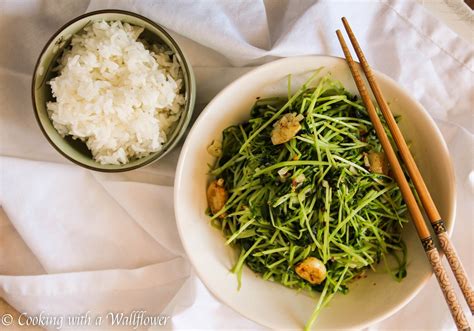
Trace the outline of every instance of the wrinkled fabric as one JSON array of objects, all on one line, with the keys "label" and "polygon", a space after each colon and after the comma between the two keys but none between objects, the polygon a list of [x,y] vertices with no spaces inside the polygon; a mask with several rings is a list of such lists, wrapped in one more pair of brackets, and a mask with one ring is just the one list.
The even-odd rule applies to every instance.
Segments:
[{"label": "wrinkled fabric", "polygon": [[[386,2],[294,0],[190,1],[76,1],[12,1],[0,2],[0,170],[0,296],[20,312],[66,315],[90,312],[101,314],[111,311],[127,312],[138,309],[173,316],[167,327],[201,329],[253,329],[262,328],[215,300],[194,274],[178,237],[173,210],[173,180],[180,147],[152,166],[121,174],[105,174],[88,171],[68,162],[49,145],[35,122],[30,97],[31,74],[40,51],[51,35],[70,19],[86,12],[107,8],[125,9],[141,14],[164,26],[183,48],[195,71],[197,84],[196,116],[222,88],[254,67],[281,57],[315,54],[342,56],[334,31],[342,27],[340,17],[347,16],[372,67],[389,75],[417,99],[435,120],[448,146],[456,174],[457,212],[453,240],[469,274],[474,275],[472,214],[474,193],[473,47],[427,13],[414,1],[392,1]],[[433,277],[420,294],[395,315],[369,328],[373,330],[402,329],[455,329],[436,281]]]}]

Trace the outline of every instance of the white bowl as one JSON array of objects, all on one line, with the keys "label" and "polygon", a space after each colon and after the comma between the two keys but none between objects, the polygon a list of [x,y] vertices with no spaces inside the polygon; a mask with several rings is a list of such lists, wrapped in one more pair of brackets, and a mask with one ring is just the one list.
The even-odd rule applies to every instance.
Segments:
[{"label": "white bowl", "polygon": [[[213,139],[220,138],[222,130],[231,125],[245,121],[256,98],[283,93],[287,75],[291,73],[294,76],[313,71],[320,67],[329,72],[351,92],[356,94],[356,88],[349,70],[344,60],[340,58],[323,56],[285,58],[259,67],[236,80],[218,94],[201,114],[191,130],[181,151],[176,174],[174,195],[177,225],[185,249],[201,280],[218,299],[244,316],[260,324],[275,329],[301,329],[316,305],[315,299],[305,294],[262,279],[246,267],[242,276],[242,287],[238,292],[236,276],[229,271],[236,259],[234,250],[224,245],[225,240],[221,232],[209,225],[209,217],[204,213],[207,207],[206,194],[209,166],[215,160],[207,153],[207,147]],[[394,281],[382,265],[374,272],[370,272],[367,278],[356,281],[350,286],[348,295],[338,294],[322,312],[314,325],[315,329],[333,328],[337,329],[362,328],[388,317],[406,305],[424,286],[432,274],[430,266],[411,222],[404,228],[404,236],[408,249],[408,276],[401,282]],[[447,148],[438,129],[423,107],[391,79],[376,71],[375,76],[394,113],[402,115],[401,128],[407,141],[411,142],[411,149],[436,204],[447,225],[448,233],[452,233],[455,207],[454,175]]]}]

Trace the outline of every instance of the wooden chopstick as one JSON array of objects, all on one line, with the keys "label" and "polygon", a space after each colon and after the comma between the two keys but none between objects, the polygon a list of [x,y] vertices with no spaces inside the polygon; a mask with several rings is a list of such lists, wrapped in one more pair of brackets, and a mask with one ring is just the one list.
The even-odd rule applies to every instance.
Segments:
[{"label": "wooden chopstick", "polygon": [[380,89],[376,81],[373,73],[357,40],[346,18],[343,16],[342,21],[368,81],[382,113],[384,117],[404,163],[413,182],[424,209],[439,240],[440,245],[446,256],[448,261],[471,312],[474,316],[474,292],[469,280],[455,249],[450,240],[443,221],[439,213],[420,172],[411,153]]},{"label": "wooden chopstick", "polygon": [[393,149],[381,122],[377,115],[376,110],[371,100],[367,90],[340,30],[336,32],[347,62],[357,87],[367,109],[371,121],[389,162],[395,179],[399,187],[425,251],[435,274],[456,325],[459,330],[471,330],[460,305],[444,268],[441,263],[440,257],[432,239],[421,212],[417,204],[413,193],[404,174],[401,166]]}]

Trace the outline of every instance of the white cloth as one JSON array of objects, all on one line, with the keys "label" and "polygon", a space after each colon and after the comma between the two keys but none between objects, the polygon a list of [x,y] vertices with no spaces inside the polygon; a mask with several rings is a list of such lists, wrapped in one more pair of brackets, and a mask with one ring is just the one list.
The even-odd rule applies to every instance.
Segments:
[{"label": "white cloth", "polygon": [[[315,0],[207,1],[15,1],[0,1],[0,152],[1,156],[0,227],[0,296],[21,312],[32,314],[68,315],[89,312],[100,314],[110,311],[127,312],[138,309],[171,315],[170,328],[254,329],[259,327],[216,301],[194,275],[179,240],[174,219],[172,195],[174,171],[179,153],[179,146],[162,160],[143,169],[121,174],[102,174],[85,170],[67,161],[48,144],[35,122],[30,99],[30,82],[35,61],[48,38],[65,22],[85,12],[105,8],[120,8],[143,14],[167,28],[186,52],[194,68],[198,85],[196,114],[224,86],[253,67],[280,57],[308,54],[342,55],[334,31],[342,27],[340,16],[348,18],[371,64],[397,81],[422,103],[436,121],[448,145],[456,172],[457,216],[453,239],[469,275],[474,275],[472,214],[474,193],[473,85],[474,51],[472,46],[429,15],[414,1],[373,2],[349,1],[332,2]],[[422,292],[401,311],[369,329],[455,329],[435,279],[431,279]]]}]

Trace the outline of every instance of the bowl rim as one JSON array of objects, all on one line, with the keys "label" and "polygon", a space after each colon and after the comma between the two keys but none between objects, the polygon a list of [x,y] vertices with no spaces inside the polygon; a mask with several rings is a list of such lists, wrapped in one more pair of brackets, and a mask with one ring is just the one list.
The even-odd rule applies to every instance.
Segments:
[{"label": "bowl rim", "polygon": [[[70,161],[77,165],[90,170],[107,173],[116,173],[129,171],[144,167],[156,161],[165,155],[174,148],[183,136],[185,131],[191,120],[193,111],[194,110],[196,89],[194,76],[192,72],[192,68],[181,48],[171,35],[166,31],[164,27],[148,18],[136,13],[125,10],[117,9],[103,9],[85,13],[70,20],[61,26],[48,40],[38,56],[33,72],[31,86],[31,98],[36,121],[41,131],[51,146],[63,156]],[[149,24],[161,32],[175,48],[181,59],[184,67],[183,74],[187,76],[187,80],[189,83],[189,96],[182,114],[185,117],[182,130],[166,148],[156,152],[156,154],[146,161],[130,166],[124,164],[120,167],[111,169],[87,165],[71,157],[58,146],[54,142],[46,131],[40,120],[36,103],[36,91],[35,87],[36,83],[38,69],[41,61],[47,50],[51,47],[53,40],[65,30],[69,26],[85,18],[101,14],[121,14],[137,18]]]},{"label": "bowl rim", "polygon": [[[192,258],[188,253],[191,249],[185,239],[183,224],[178,221],[181,214],[178,193],[181,189],[182,183],[181,176],[185,164],[184,160],[189,148],[190,138],[197,129],[204,117],[211,109],[217,98],[224,94],[236,84],[259,72],[268,68],[296,58],[300,59],[309,58],[331,58],[337,61],[346,62],[345,58],[331,55],[320,55],[314,54],[281,58],[261,65],[249,71],[230,83],[224,88],[217,93],[201,112],[192,127],[181,149],[175,174],[174,189],[174,209],[178,232],[186,254],[196,273],[204,285],[212,294],[217,300],[224,304],[238,314],[264,327],[271,327],[262,319],[256,318],[238,310],[223,294],[211,287],[204,280],[203,273],[197,266],[197,261]],[[447,228],[448,235],[451,237],[455,223],[457,196],[455,188],[455,175],[452,161],[449,155],[449,150],[441,132],[433,119],[423,105],[417,100],[402,86],[389,76],[377,70],[373,69],[376,77],[380,77],[387,83],[402,91],[421,111],[421,115],[424,117],[440,139],[440,147],[447,158],[446,158],[448,181],[452,194],[450,203],[452,207],[450,213],[445,220],[449,221]],[[418,294],[426,285],[433,275],[433,271],[430,269],[428,274],[422,279],[414,291],[398,304],[385,312],[364,322],[351,326],[350,329],[362,329],[380,322],[395,314],[407,305],[410,301],[414,299]],[[442,251],[439,255],[443,256]],[[359,62],[355,63],[360,66]]]}]

